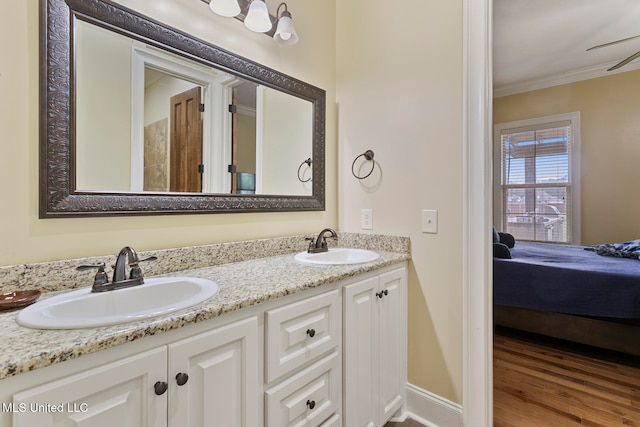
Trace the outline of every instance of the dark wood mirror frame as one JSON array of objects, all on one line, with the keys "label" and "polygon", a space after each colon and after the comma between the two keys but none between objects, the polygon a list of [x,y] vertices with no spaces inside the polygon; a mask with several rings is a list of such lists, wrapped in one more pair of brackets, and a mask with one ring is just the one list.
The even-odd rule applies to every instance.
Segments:
[{"label": "dark wood mirror frame", "polygon": [[[325,210],[325,91],[229,52],[106,0],[40,0],[40,218],[52,218],[86,216],[182,214],[210,213],[310,211]],[[124,193],[75,191],[75,123],[74,104],[75,94],[73,71],[73,19],[81,19],[177,54],[309,101],[313,104],[313,131],[312,196],[198,194],[188,193]]]}]

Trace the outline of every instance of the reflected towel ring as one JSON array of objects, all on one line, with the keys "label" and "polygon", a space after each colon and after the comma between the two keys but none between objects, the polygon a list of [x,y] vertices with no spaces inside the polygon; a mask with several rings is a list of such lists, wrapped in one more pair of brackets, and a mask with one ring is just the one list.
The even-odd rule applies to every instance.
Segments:
[{"label": "reflected towel ring", "polygon": [[301,177],[300,172],[303,165],[306,164],[310,167],[312,163],[312,162],[311,158],[306,159],[308,160],[303,161],[300,165],[298,169],[298,177],[299,181],[303,182],[308,182],[312,179],[310,178],[303,180]]},{"label": "reflected towel ring", "polygon": [[[352,173],[354,177],[361,180],[366,178],[370,176],[372,174],[375,167],[375,161],[373,161],[374,156],[374,152],[372,150],[368,150],[361,154],[355,158],[352,164]],[[354,169],[356,161],[361,157],[365,157],[364,158],[369,161],[372,161],[372,165],[371,169],[367,174],[363,176],[359,176],[355,173]]]}]

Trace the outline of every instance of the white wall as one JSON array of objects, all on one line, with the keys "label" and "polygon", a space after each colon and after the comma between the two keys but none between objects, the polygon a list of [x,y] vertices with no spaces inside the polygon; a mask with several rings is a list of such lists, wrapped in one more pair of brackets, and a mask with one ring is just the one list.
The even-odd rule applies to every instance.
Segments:
[{"label": "white wall", "polygon": [[[337,89],[340,159],[340,223],[343,230],[360,231],[361,208],[373,208],[373,233],[410,235],[412,248],[412,268],[409,287],[409,382],[454,402],[461,402],[462,374],[462,207],[462,3],[443,0],[414,0],[400,4],[380,1],[350,0],[337,3]],[[351,176],[351,165],[355,157],[368,149],[375,151],[376,169],[370,178],[360,181]],[[438,234],[422,234],[421,229],[421,209],[438,209]]]},{"label": "white wall", "polygon": [[131,40],[88,23],[80,21],[78,26],[76,47],[77,51],[76,80],[77,90],[76,106],[77,128],[77,158],[81,160],[76,168],[78,188],[82,190],[97,190],[130,191],[130,183],[131,123]]},{"label": "white wall", "polygon": [[[261,194],[277,194],[312,195],[312,181],[304,183],[297,178],[298,167],[303,161],[313,156],[312,145],[305,142],[313,132],[312,119],[313,119],[312,104],[305,100],[291,96],[279,91],[264,87],[259,89],[262,93],[263,106],[262,111],[263,118],[261,160],[262,158],[262,189]],[[304,173],[308,168],[305,164],[299,172]]]}]

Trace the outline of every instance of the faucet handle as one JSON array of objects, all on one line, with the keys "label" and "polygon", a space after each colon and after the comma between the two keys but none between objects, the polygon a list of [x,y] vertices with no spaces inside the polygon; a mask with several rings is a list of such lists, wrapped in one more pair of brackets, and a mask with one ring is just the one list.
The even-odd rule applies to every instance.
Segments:
[{"label": "faucet handle", "polygon": [[315,241],[314,237],[305,237],[305,241],[309,241],[309,246],[308,251],[311,252],[313,247],[315,243]]},{"label": "faucet handle", "polygon": [[105,271],[105,264],[106,263],[102,262],[94,265],[81,265],[75,268],[80,271],[97,268],[98,270],[94,278],[94,286],[100,286],[104,285],[108,283],[108,279],[107,275]]},{"label": "faucet handle", "polygon": [[139,262],[153,261],[158,259],[157,256],[150,256],[150,257],[130,263],[130,279],[142,279],[143,276],[141,268],[139,266]]}]

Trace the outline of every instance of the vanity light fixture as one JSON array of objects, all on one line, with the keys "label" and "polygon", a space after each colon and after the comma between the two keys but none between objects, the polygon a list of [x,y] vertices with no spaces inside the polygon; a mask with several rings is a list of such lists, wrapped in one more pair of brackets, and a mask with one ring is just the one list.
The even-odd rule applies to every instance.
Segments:
[{"label": "vanity light fixture", "polygon": [[241,10],[237,0],[210,0],[209,5],[210,9],[215,13],[221,16],[228,17],[234,17],[240,14]]},{"label": "vanity light fixture", "polygon": [[[283,2],[278,6],[276,14],[278,16],[277,27],[276,31],[273,37],[279,44],[286,45],[292,45],[298,42],[298,38],[292,18],[290,13],[287,9],[287,5]],[[281,15],[279,11],[282,6],[284,6],[284,10]]]},{"label": "vanity light fixture", "polygon": [[[203,2],[208,3],[211,10],[218,15],[226,17],[234,17],[243,22],[247,28],[255,32],[261,32],[273,37],[278,44],[285,45],[292,45],[298,42],[298,36],[290,12],[288,11],[287,4],[283,2],[278,6],[275,17],[269,14],[265,0],[202,0]],[[285,9],[280,13],[282,6]]]}]

